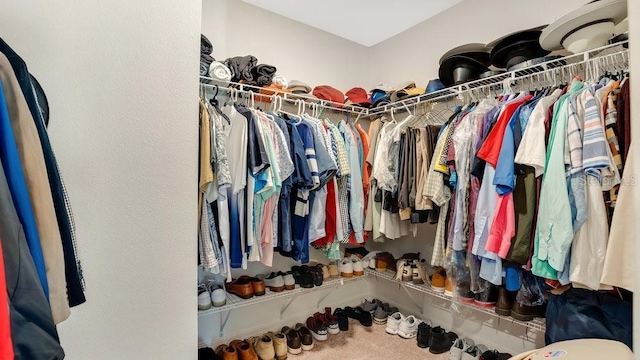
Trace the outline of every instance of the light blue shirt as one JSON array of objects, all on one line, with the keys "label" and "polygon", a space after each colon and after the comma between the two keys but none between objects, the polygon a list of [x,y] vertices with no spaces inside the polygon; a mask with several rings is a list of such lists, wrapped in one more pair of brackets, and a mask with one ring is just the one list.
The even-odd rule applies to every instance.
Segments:
[{"label": "light blue shirt", "polygon": [[355,234],[355,241],[359,243],[364,243],[364,191],[362,185],[362,169],[360,165],[358,148],[352,131],[344,120],[339,123],[338,127],[345,141],[345,145],[347,149],[350,172],[350,182],[352,185],[349,194],[349,213],[352,227]]}]

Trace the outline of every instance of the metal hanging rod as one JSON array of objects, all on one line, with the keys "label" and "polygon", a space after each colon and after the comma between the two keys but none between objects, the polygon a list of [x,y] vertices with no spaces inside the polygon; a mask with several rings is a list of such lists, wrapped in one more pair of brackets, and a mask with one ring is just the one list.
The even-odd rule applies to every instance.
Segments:
[{"label": "metal hanging rod", "polygon": [[[201,85],[207,88],[218,88],[219,90],[226,91],[231,94],[235,93],[243,96],[247,96],[254,101],[261,101],[255,99],[261,99],[268,98],[273,102],[277,96],[285,101],[294,104],[300,101],[304,107],[317,108],[321,108],[325,110],[331,110],[339,112],[347,112],[357,114],[360,116],[369,114],[369,109],[359,106],[342,104],[335,102],[320,99],[269,88],[268,91],[275,93],[271,95],[263,94],[258,92],[263,88],[246,84],[230,82],[225,86],[218,85],[214,83],[205,83],[201,82]],[[217,80],[210,78],[200,76],[201,81],[215,82]]]},{"label": "metal hanging rod", "polygon": [[462,97],[466,97],[486,90],[503,89],[506,84],[511,85],[523,80],[555,74],[557,80],[558,72],[566,71],[575,66],[583,65],[592,70],[596,64],[600,64],[604,67],[615,67],[624,63],[628,69],[629,50],[622,47],[627,41],[608,45],[582,53],[575,54],[516,70],[454,86],[427,94],[421,95],[398,101],[377,108],[369,109],[368,116],[380,115],[393,110],[398,110],[427,103],[442,102]]}]

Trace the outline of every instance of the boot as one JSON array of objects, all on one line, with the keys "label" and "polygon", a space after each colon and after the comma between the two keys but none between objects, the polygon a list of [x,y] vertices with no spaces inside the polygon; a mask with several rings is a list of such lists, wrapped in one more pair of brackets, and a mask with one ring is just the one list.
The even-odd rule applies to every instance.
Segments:
[{"label": "boot", "polygon": [[233,347],[225,345],[221,345],[216,348],[215,354],[216,352],[217,359],[226,360],[238,360],[238,357],[237,350]]},{"label": "boot", "polygon": [[495,312],[500,315],[505,316],[510,316],[512,311],[513,305],[513,297],[511,293],[503,286],[501,286],[498,291],[498,299],[495,308]]},{"label": "boot", "polygon": [[255,343],[255,350],[260,360],[275,360],[275,351],[273,342],[271,338],[267,335],[263,335],[263,336],[257,339]]},{"label": "boot", "polygon": [[239,360],[259,360],[257,355],[252,344],[248,341],[244,341],[234,340],[230,345],[235,347]]},{"label": "boot", "polygon": [[278,333],[269,332],[268,335],[272,339],[275,355],[275,360],[283,360],[287,359],[287,340],[284,334]]}]

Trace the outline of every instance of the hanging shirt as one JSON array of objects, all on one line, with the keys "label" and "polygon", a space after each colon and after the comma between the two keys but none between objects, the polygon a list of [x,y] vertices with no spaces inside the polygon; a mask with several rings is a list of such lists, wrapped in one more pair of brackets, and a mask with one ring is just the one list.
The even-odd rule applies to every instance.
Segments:
[{"label": "hanging shirt", "polygon": [[559,99],[554,108],[554,114],[547,155],[540,196],[533,257],[532,258],[532,271],[535,275],[551,279],[557,279],[557,272],[562,271],[573,236],[573,224],[565,173],[565,145],[568,116],[568,105],[566,101],[572,93],[582,88],[582,83],[574,80],[569,91]]},{"label": "hanging shirt", "polygon": [[430,165],[429,170],[428,177],[425,183],[423,192],[427,195],[432,202],[440,207],[439,217],[435,236],[434,245],[431,262],[431,266],[441,266],[444,264],[446,224],[445,225],[449,201],[451,197],[451,191],[444,183],[444,177],[442,173],[435,170],[441,150],[444,145],[447,131],[449,130],[447,126],[443,131],[443,135],[438,138]]},{"label": "hanging shirt", "polygon": [[348,152],[351,174],[350,176],[352,185],[349,194],[349,216],[351,221],[351,225],[355,234],[356,243],[364,243],[364,237],[363,231],[364,223],[364,196],[362,188],[362,176],[361,171],[362,167],[360,166],[358,149],[352,131],[343,119],[338,126],[343,136]]}]

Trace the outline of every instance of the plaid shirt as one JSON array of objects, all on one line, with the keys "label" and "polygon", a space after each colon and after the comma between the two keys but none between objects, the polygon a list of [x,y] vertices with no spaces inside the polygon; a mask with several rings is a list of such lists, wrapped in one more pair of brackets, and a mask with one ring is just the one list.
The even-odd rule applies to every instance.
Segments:
[{"label": "plaid shirt", "polygon": [[427,180],[424,186],[424,194],[432,200],[436,205],[440,206],[440,210],[433,251],[431,262],[431,266],[440,266],[444,265],[445,247],[445,237],[447,232],[446,225],[446,219],[449,208],[449,201],[451,198],[451,189],[445,185],[443,173],[436,171],[435,168],[446,140],[448,134],[444,133],[439,138],[436,144],[434,153],[430,165]]}]

